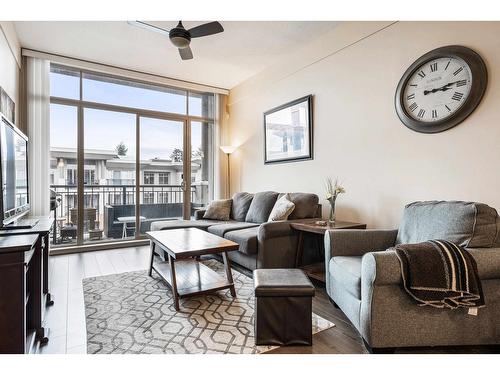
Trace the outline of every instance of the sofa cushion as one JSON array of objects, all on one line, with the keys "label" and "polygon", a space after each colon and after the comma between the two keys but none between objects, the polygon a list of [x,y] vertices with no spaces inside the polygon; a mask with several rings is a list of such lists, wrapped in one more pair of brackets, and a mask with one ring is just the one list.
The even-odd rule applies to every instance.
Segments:
[{"label": "sofa cushion", "polygon": [[278,199],[275,204],[269,216],[268,221],[280,221],[287,220],[289,216],[295,208],[295,204],[291,201],[288,193]]},{"label": "sofa cushion", "polygon": [[319,199],[316,194],[306,193],[290,193],[290,200],[295,204],[295,208],[288,218],[291,220],[296,219],[313,218],[318,216],[318,209]]},{"label": "sofa cushion", "polygon": [[227,232],[223,237],[235,242],[239,244],[239,251],[243,253],[248,255],[252,255],[257,254],[258,250],[258,246],[257,237],[259,226]]},{"label": "sofa cushion", "polygon": [[230,231],[242,229],[259,226],[260,225],[255,223],[239,222],[231,222],[233,223],[221,224],[213,225],[209,227],[208,228],[208,232],[217,235],[223,238],[225,234]]},{"label": "sofa cushion", "polygon": [[203,220],[168,220],[164,221],[155,221],[151,223],[151,231],[163,230],[168,229],[194,228],[198,228],[203,230],[207,230],[207,228],[213,225],[220,224],[230,223],[231,221],[204,220]]},{"label": "sofa cushion", "polygon": [[270,214],[278,197],[278,192],[266,191],[264,192],[259,192],[254,195],[247,214],[245,220],[247,222],[262,223],[267,221]]},{"label": "sofa cushion", "polygon": [[361,300],[361,272],[362,256],[336,256],[331,258],[329,265],[329,272],[335,283],[339,283],[351,294],[358,299]]},{"label": "sofa cushion", "polygon": [[444,239],[465,247],[490,247],[494,245],[498,235],[497,220],[498,215],[496,210],[485,204],[473,202],[451,201],[425,201],[412,203],[406,206],[396,240],[396,244],[407,243],[418,243],[433,239]]},{"label": "sofa cushion", "polygon": [[253,194],[245,192],[235,193],[232,199],[233,201],[231,212],[231,218],[237,221],[244,222],[249,209],[251,203],[253,199]]},{"label": "sofa cushion", "polygon": [[230,199],[224,199],[220,200],[215,200],[210,203],[206,209],[206,211],[203,216],[204,219],[221,220],[229,220],[231,212],[232,200]]}]

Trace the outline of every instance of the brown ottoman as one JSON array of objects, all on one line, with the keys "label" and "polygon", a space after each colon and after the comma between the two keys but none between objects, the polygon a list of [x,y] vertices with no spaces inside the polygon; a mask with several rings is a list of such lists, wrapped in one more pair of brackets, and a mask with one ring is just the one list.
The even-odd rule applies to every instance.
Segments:
[{"label": "brown ottoman", "polygon": [[315,292],[314,287],[302,270],[296,269],[258,269],[253,272],[255,296],[255,345],[312,345],[312,298]]}]

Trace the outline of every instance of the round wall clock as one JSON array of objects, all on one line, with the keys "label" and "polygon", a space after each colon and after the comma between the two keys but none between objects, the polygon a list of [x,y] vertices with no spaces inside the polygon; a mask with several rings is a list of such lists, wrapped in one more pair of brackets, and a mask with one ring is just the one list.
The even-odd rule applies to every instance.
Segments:
[{"label": "round wall clock", "polygon": [[446,46],[431,51],[422,56],[409,67],[401,78],[396,91],[395,100],[396,111],[403,124],[414,131],[425,133],[435,133],[444,131],[457,125],[470,115],[481,101],[487,86],[487,71],[485,63],[479,55],[471,49],[461,46]]}]

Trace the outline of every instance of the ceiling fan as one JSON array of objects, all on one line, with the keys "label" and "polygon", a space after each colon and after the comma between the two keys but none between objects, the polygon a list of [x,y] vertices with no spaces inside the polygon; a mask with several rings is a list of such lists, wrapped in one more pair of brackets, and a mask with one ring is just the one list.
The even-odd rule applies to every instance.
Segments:
[{"label": "ceiling fan", "polygon": [[173,45],[178,48],[182,60],[188,60],[193,58],[193,54],[189,45],[190,45],[191,39],[215,34],[225,31],[219,22],[211,22],[197,26],[187,30],[186,30],[183,25],[181,20],[174,29],[168,30],[159,27],[142,21],[128,21],[129,24],[166,35],[168,36]]}]

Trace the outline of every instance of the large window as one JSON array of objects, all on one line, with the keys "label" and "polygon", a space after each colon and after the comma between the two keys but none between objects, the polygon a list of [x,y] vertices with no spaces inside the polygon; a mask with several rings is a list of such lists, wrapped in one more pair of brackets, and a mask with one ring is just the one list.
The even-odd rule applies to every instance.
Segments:
[{"label": "large window", "polygon": [[[58,97],[78,100],[80,97],[80,72],[76,70],[64,67],[57,66],[51,65],[50,82],[50,93],[51,97]],[[51,123],[51,127],[54,125]]]},{"label": "large window", "polygon": [[[134,174],[136,169],[135,141],[136,129],[136,118],[135,114],[101,109],[83,108],[83,117],[84,147],[85,188],[83,193],[85,197],[92,195],[97,196],[89,203],[85,203],[83,214],[89,216],[89,237],[84,232],[84,242],[95,242],[94,237],[103,236],[110,239],[118,240],[129,239],[123,235],[123,227],[120,233],[119,228],[109,221],[119,221],[124,217],[134,217],[136,211],[134,194],[135,190],[134,183],[128,184],[108,184],[109,179],[113,180],[116,172]],[[112,190],[121,197],[111,206],[105,199],[107,190]],[[119,202],[120,211],[114,208],[119,206],[116,202]]]},{"label": "large window", "polygon": [[51,166],[50,175],[51,187],[61,197],[61,203],[55,212],[57,223],[56,245],[65,246],[105,240],[139,239],[155,220],[165,220],[192,216],[194,209],[207,204],[213,193],[214,127],[215,95],[207,92],[196,92],[153,84],[57,65],[51,65]]},{"label": "large window", "polygon": [[[189,193],[184,176],[184,161],[185,157],[183,147],[184,132],[185,122],[177,120],[168,120],[141,116],[139,121],[141,138],[140,147],[140,153],[141,165],[144,177],[142,187],[144,204],[157,204],[154,208],[156,217],[164,219],[185,217],[185,203],[190,201],[185,195]],[[172,174],[172,179],[168,179],[168,184],[162,183],[159,179],[160,175],[164,177]],[[149,230],[147,225],[141,225],[141,232],[143,233]],[[163,201],[169,193],[172,199],[167,203]]]},{"label": "large window", "polygon": [[83,73],[83,100],[87,101],[107,104],[140,109],[181,114],[187,114],[186,97],[186,91],[130,81],[113,77],[90,73]]},{"label": "large window", "polygon": [[191,185],[193,190],[191,196],[191,207],[193,210],[204,206],[208,203],[212,196],[213,178],[214,173],[213,168],[214,138],[214,127],[213,122],[209,122],[191,121],[191,149],[192,153],[191,160]]}]

